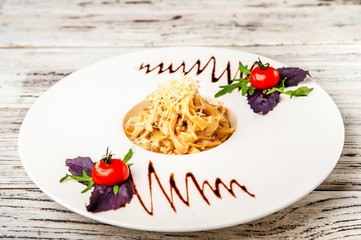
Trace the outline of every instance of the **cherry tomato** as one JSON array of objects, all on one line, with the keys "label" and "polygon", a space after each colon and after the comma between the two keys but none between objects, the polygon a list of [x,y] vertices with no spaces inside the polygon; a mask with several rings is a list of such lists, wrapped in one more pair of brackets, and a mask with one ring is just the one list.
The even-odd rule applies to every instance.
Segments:
[{"label": "cherry tomato", "polygon": [[250,82],[252,86],[258,89],[269,89],[274,87],[278,84],[280,80],[280,76],[278,72],[275,68],[271,67],[257,66],[259,67],[257,67],[251,71],[250,78]]},{"label": "cherry tomato", "polygon": [[95,184],[108,186],[112,186],[117,185],[127,180],[129,176],[129,171],[128,167],[126,163],[119,159],[111,159],[110,164],[105,163],[107,162],[101,161],[97,162],[94,166],[92,170],[92,178]]}]

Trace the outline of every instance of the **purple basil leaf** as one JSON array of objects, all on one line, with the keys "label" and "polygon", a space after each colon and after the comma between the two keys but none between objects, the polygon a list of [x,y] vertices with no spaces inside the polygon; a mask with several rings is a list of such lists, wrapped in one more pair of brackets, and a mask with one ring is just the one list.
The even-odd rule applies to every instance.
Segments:
[{"label": "purple basil leaf", "polygon": [[[70,167],[69,168],[70,173],[76,176],[82,177],[83,175],[82,170],[84,169],[89,177],[91,175],[94,164],[94,162],[88,157],[76,157],[78,158],[71,159],[67,159],[66,162],[66,166]],[[88,182],[79,182],[87,185],[88,185]]]},{"label": "purple basil leaf", "polygon": [[251,95],[247,93],[247,96],[248,102],[250,106],[255,113],[258,113],[264,115],[268,113],[270,111],[278,104],[279,100],[280,92],[274,92],[270,94],[264,94],[263,91],[264,90],[256,89],[252,95]]},{"label": "purple basil leaf", "polygon": [[110,210],[114,210],[118,209],[131,202],[132,198],[135,193],[134,186],[130,176],[128,180],[120,185],[118,193],[115,195],[113,190],[113,186],[105,186],[95,185],[90,197],[90,203],[86,207],[87,211],[95,213]]},{"label": "purple basil leaf", "polygon": [[282,81],[285,77],[286,78],[285,83],[285,87],[294,86],[296,86],[305,79],[307,75],[310,76],[311,76],[308,71],[303,70],[299,68],[291,67],[283,67],[276,70],[280,73],[280,78]]},{"label": "purple basil leaf", "polygon": [[[90,202],[88,206],[86,206],[87,210],[94,213],[99,212],[118,209],[131,201],[133,196],[135,193],[135,188],[132,179],[131,174],[129,178],[126,182],[119,185],[119,189],[116,195],[114,193],[113,186],[105,186],[95,185],[90,197]],[[92,170],[95,163],[88,157],[78,157],[73,159],[67,159],[66,164],[68,167],[72,175],[83,177],[83,170],[85,170],[88,176],[91,176]],[[86,185],[90,184],[88,182],[79,182]]]}]

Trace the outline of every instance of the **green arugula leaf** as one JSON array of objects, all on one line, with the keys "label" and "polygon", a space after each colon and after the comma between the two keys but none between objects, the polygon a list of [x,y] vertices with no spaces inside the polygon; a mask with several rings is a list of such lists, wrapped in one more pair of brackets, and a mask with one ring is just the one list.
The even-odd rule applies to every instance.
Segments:
[{"label": "green arugula leaf", "polygon": [[119,190],[119,185],[114,185],[113,187],[113,191],[116,196]]},{"label": "green arugula leaf", "polygon": [[71,178],[77,181],[82,182],[89,182],[88,186],[80,193],[84,193],[88,191],[94,186],[94,181],[93,183],[92,177],[89,177],[84,169],[82,169],[83,177],[72,175],[67,174],[63,177],[60,179],[60,183],[61,183],[66,180],[66,179],[70,177]]},{"label": "green arugula leaf", "polygon": [[263,91],[263,93],[267,94],[267,95],[277,91],[281,91],[277,88],[275,87],[271,89],[270,89],[267,91]]},{"label": "green arugula leaf", "polygon": [[61,183],[67,179],[67,178],[71,176],[67,174],[65,176],[61,178],[59,182]]},{"label": "green arugula leaf", "polygon": [[90,181],[88,185],[81,193],[84,193],[88,191],[94,186],[94,182],[92,181]]},{"label": "green arugula leaf", "polygon": [[246,95],[248,87],[249,82],[249,78],[244,79],[242,78],[238,79],[233,80],[239,82],[231,85],[221,86],[224,90],[226,88],[230,91],[226,93],[228,93],[232,92],[235,88],[241,88],[241,90],[242,96]]},{"label": "green arugula leaf", "polygon": [[82,182],[88,182],[92,181],[92,178],[87,175],[84,169],[83,171],[83,177],[81,177],[73,175],[65,174],[67,175],[60,179],[60,182],[62,182],[69,177],[77,181]]},{"label": "green arugula leaf", "polygon": [[132,157],[133,154],[132,149],[129,149],[128,153],[124,156],[123,161],[123,162],[127,163]]},{"label": "green arugula leaf", "polygon": [[295,90],[291,90],[284,92],[285,94],[290,95],[290,98],[294,97],[307,96],[308,96],[308,95],[312,90],[313,92],[313,88],[309,88],[305,86],[301,86],[303,87],[298,88]]},{"label": "green arugula leaf", "polygon": [[281,82],[281,83],[276,86],[277,87],[272,88],[267,91],[267,90],[262,93],[269,94],[270,94],[277,91],[281,93],[284,93],[284,86],[286,78],[284,78]]},{"label": "green arugula leaf", "polygon": [[221,90],[215,94],[215,98],[219,97],[228,93],[230,93],[235,89],[242,86],[241,85],[240,83],[236,83],[234,84],[222,86],[219,87],[223,89]]},{"label": "green arugula leaf", "polygon": [[241,73],[246,73],[244,74],[248,75],[252,72],[250,71],[252,70],[248,69],[248,65],[244,66],[241,62],[239,68],[239,69]]},{"label": "green arugula leaf", "polygon": [[83,177],[76,176],[72,175],[68,175],[73,179],[80,182],[88,182],[92,181],[92,178],[88,176],[85,170],[84,169],[82,170],[83,176]]},{"label": "green arugula leaf", "polygon": [[245,96],[247,92],[248,88],[247,86],[249,82],[249,80],[244,79],[246,80],[240,82],[241,88],[242,96]]},{"label": "green arugula leaf", "polygon": [[255,89],[251,84],[248,89],[248,93],[249,95],[253,95],[255,91]]},{"label": "green arugula leaf", "polygon": [[224,95],[231,92],[228,87],[229,86],[223,86],[223,89],[217,92],[214,97],[216,98]]},{"label": "green arugula leaf", "polygon": [[[241,63],[240,62],[239,70],[242,77],[242,73],[244,73],[246,76],[243,78],[233,79],[230,81],[234,82],[238,82],[230,85],[228,85],[220,86],[221,90],[216,93],[214,97],[216,98],[232,92],[233,90],[237,88],[241,88],[241,90],[242,96],[246,95],[248,89],[249,81],[249,76],[251,72],[247,65],[245,66]],[[253,88],[251,91],[253,95],[254,92],[254,88],[252,87]]]}]

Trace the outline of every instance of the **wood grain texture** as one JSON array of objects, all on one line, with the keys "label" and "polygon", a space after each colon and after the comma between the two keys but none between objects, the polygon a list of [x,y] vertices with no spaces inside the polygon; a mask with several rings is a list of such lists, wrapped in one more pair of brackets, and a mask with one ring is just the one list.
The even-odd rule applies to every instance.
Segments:
[{"label": "wood grain texture", "polygon": [[[334,44],[345,44],[360,43],[361,35],[356,33],[360,30],[359,23],[361,19],[361,5],[356,1],[347,1],[347,5],[340,1],[301,1],[293,4],[281,1],[275,1],[271,3],[238,1],[233,0],[226,3],[222,1],[186,1],[181,4],[170,3],[166,1],[84,1],[58,2],[32,1],[16,4],[16,1],[5,1],[2,5],[0,23],[0,47],[32,47],[36,46],[51,47],[105,47],[109,46],[130,47],[183,46],[187,45],[200,46],[240,46],[273,45]],[[302,33],[303,29],[307,29],[306,33]],[[106,37],[102,36],[107,33]]]},{"label": "wood grain texture", "polygon": [[267,217],[242,225],[216,230],[198,232],[176,233],[161,233],[133,230],[106,225],[85,218],[67,210],[50,200],[39,190],[26,189],[20,190],[2,191],[0,195],[0,208],[3,212],[0,216],[1,227],[0,238],[5,239],[15,238],[56,239],[170,239],[229,239],[252,238],[283,239],[356,239],[361,237],[361,203],[361,193],[354,191],[330,192],[316,191],[289,207]]},{"label": "wood grain texture", "polygon": [[[76,1],[0,0],[0,221],[0,239],[19,239],[23,238],[44,239],[260,239],[361,239],[361,43],[360,27],[361,17],[361,2],[357,0],[342,1],[338,0],[318,1],[305,0],[297,1],[218,1],[194,1],[188,0],[180,2],[159,0],[80,0]],[[64,77],[82,67],[108,57],[149,48],[169,46],[206,46],[223,47],[252,52],[272,58],[291,66],[297,66],[310,71],[315,81],[328,92],[340,110],[345,124],[345,146],[338,164],[328,178],[313,192],[298,202],[274,214],[250,223],[218,230],[186,233],[160,233],[139,231],[110,226],[93,221],[66,210],[39,190],[26,174],[19,159],[17,145],[19,129],[26,112],[42,93]]]}]

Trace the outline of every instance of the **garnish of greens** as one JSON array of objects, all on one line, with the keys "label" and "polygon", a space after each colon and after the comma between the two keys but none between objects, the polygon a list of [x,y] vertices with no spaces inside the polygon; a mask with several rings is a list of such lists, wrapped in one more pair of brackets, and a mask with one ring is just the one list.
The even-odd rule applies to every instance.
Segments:
[{"label": "garnish of greens", "polygon": [[244,66],[241,62],[239,68],[240,74],[240,78],[231,80],[233,84],[220,86],[221,90],[214,94],[216,98],[231,92],[235,89],[240,89],[242,96],[248,95],[247,96],[248,103],[254,112],[264,115],[273,109],[279,102],[280,98],[280,94],[284,94],[290,96],[290,98],[303,96],[307,96],[314,89],[303,86],[293,90],[286,90],[287,87],[296,86],[305,79],[307,75],[310,76],[309,72],[296,67],[286,67],[275,69],[267,64],[263,64],[260,60],[255,63],[255,68],[251,69],[246,65]]},{"label": "garnish of greens", "polygon": [[[135,193],[135,189],[130,170],[129,168],[132,164],[126,163],[132,158],[132,151],[130,148],[128,152],[124,157],[123,160],[112,158],[113,154],[107,149],[106,154],[99,162],[95,163],[88,157],[79,157],[72,159],[66,159],[66,167],[67,165],[71,174],[67,174],[59,180],[61,183],[70,178],[88,186],[81,192],[83,193],[93,189],[91,193],[89,205],[85,208],[90,212],[100,212],[110,210],[116,210],[130,202]],[[95,173],[100,166],[102,166],[101,170],[105,170],[102,174],[95,176]]]}]

